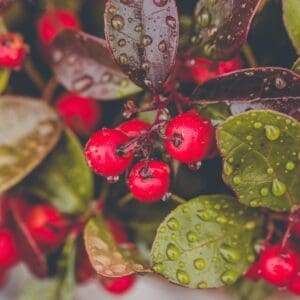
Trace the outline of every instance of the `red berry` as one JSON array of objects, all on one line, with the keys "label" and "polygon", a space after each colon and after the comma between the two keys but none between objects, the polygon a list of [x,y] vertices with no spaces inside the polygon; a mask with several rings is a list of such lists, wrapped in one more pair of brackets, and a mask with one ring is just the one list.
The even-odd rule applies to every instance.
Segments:
[{"label": "red berry", "polygon": [[116,220],[111,219],[106,221],[112,234],[117,244],[124,244],[128,243],[128,238],[123,226],[122,223]]},{"label": "red berry", "polygon": [[61,245],[65,238],[68,232],[68,221],[64,218],[61,215],[56,209],[48,205],[44,204],[40,204],[33,207],[26,217],[26,224],[32,236],[42,250],[50,251],[56,248]]},{"label": "red berry", "polygon": [[128,182],[129,188],[134,197],[138,200],[142,202],[157,202],[166,194],[169,189],[170,183],[170,168],[166,163],[159,161],[151,160],[148,164],[144,161],[137,163],[132,169],[129,175]]},{"label": "red berry", "polygon": [[67,28],[74,29],[80,29],[80,25],[78,20],[76,16],[71,11],[63,9],[57,9],[53,10],[49,10],[39,19],[38,24],[38,35],[43,44],[49,45],[60,31]]},{"label": "red berry", "polygon": [[123,145],[129,142],[129,138],[122,132],[118,130],[114,129],[102,129],[93,135],[89,140],[86,146],[85,151],[86,158],[89,165],[95,172],[105,177],[118,176],[126,170],[130,165],[132,161],[133,157],[133,153],[129,151],[129,152],[122,154],[118,154],[118,148]]},{"label": "red berry", "polygon": [[277,245],[269,248],[262,254],[260,262],[262,274],[262,276],[264,279],[272,284],[279,286],[285,286],[290,283],[292,279],[296,276],[299,265],[299,257],[296,251],[290,248],[286,249],[282,249],[281,245]]},{"label": "red berry", "polygon": [[297,295],[300,295],[300,274],[298,274],[292,281],[289,285],[288,287],[289,291]]},{"label": "red berry", "polygon": [[142,133],[146,132],[150,129],[150,125],[147,123],[141,120],[137,119],[132,119],[121,124],[118,128],[120,130],[124,133],[130,138],[135,138],[139,137]]},{"label": "red berry", "polygon": [[89,98],[85,98],[75,94],[71,93],[66,93],[58,99],[56,104],[56,108],[62,117],[66,125],[70,127],[74,132],[80,135],[86,135],[92,133],[95,129],[100,120],[101,116],[101,112],[100,107],[95,100]]},{"label": "red berry", "polygon": [[166,136],[169,138],[165,140],[165,147],[170,156],[179,161],[186,163],[195,163],[204,159],[211,148],[214,137],[214,129],[210,121],[210,120],[204,118],[194,111],[190,111],[179,115],[170,121],[166,129]]},{"label": "red berry", "polygon": [[21,35],[13,33],[5,33],[0,36],[0,68],[7,68],[16,70],[20,69],[21,66],[26,56],[26,46],[24,43],[23,38]]},{"label": "red berry", "polygon": [[15,264],[18,260],[19,256],[18,255],[17,247],[14,236],[13,235],[10,231],[5,229],[1,229],[0,232],[0,268],[4,269],[10,267]]},{"label": "red berry", "polygon": [[126,292],[132,287],[136,280],[136,277],[133,275],[128,275],[130,276],[126,276],[118,278],[101,278],[100,281],[101,285],[109,292],[113,294],[122,294]]},{"label": "red berry", "polygon": [[245,276],[247,279],[255,281],[260,279],[261,278],[261,274],[260,261],[253,263],[250,267],[245,275]]}]

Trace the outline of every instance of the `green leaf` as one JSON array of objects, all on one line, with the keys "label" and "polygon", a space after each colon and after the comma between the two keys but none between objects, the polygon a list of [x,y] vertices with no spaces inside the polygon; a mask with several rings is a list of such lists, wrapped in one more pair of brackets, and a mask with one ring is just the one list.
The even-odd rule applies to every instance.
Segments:
[{"label": "green leaf", "polygon": [[300,204],[300,186],[299,182],[300,172],[300,123],[284,114],[265,110],[267,111],[251,111],[230,118],[218,127],[217,132],[217,138],[220,151],[223,158],[223,179],[234,191],[242,203],[253,207],[265,207],[277,211],[287,211]]},{"label": "green leaf", "polygon": [[0,69],[0,94],[2,94],[6,89],[8,85],[11,72],[9,69]]},{"label": "green leaf", "polygon": [[14,96],[1,96],[0,99],[0,187],[0,194],[18,183],[36,167],[37,167],[46,156],[53,148],[59,139],[61,132],[61,123],[58,116],[54,110],[40,100],[31,98]]},{"label": "green leaf", "polygon": [[46,201],[55,207],[61,212],[66,213],[76,213],[83,212],[88,208],[90,203],[93,198],[94,191],[93,176],[84,158],[82,146],[74,134],[70,131],[66,131],[63,135],[58,145],[44,163],[24,182],[22,186],[33,194]]},{"label": "green leaf", "polygon": [[[83,1],[81,0],[63,0],[65,1],[57,0],[53,0],[53,5],[57,8],[62,8],[70,10],[75,12],[79,12],[83,3]],[[48,8],[47,7],[47,0],[35,0],[40,7],[44,9]]]},{"label": "green leaf", "polygon": [[253,245],[255,240],[260,232],[261,219],[258,213],[239,204],[232,197],[223,195],[213,195],[211,196],[201,196],[179,206],[167,216],[158,229],[156,237],[153,244],[151,253],[153,269],[174,283],[192,288],[214,288],[235,283],[238,278],[244,274],[255,259],[255,254]]},{"label": "green leaf", "polygon": [[218,103],[216,104],[212,104],[204,106],[201,106],[199,109],[199,113],[203,116],[212,120],[216,123],[218,123],[221,121],[225,120],[231,115],[229,109],[228,105],[227,105],[224,103]]},{"label": "green leaf", "polygon": [[298,54],[300,54],[300,4],[299,0],[284,0],[282,1],[283,5],[283,17],[286,29],[293,44]]},{"label": "green leaf", "polygon": [[149,268],[139,256],[136,251],[120,247],[116,244],[113,237],[103,219],[99,216],[90,220],[86,226],[84,232],[84,236],[85,246],[91,263],[97,273],[103,276],[110,277],[121,277],[136,273],[143,273],[150,272]]},{"label": "green leaf", "polygon": [[300,56],[295,62],[292,67],[292,70],[297,73],[300,74]]}]

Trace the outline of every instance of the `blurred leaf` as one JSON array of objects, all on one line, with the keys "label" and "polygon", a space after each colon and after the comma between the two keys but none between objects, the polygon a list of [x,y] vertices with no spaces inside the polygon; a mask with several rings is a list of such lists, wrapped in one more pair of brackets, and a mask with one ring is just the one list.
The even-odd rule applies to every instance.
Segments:
[{"label": "blurred leaf", "polygon": [[18,299],[19,300],[40,300],[42,295],[43,300],[61,300],[57,298],[56,297],[58,283],[56,279],[38,280],[33,278],[27,281],[26,280],[25,286]]},{"label": "blurred leaf", "polygon": [[292,69],[295,73],[300,74],[300,56],[295,62],[292,67]]},{"label": "blurred leaf", "polygon": [[11,71],[8,69],[0,69],[0,94],[2,94],[6,89],[8,85],[10,76],[11,75]]},{"label": "blurred leaf", "polygon": [[55,111],[46,104],[37,99],[17,96],[1,96],[0,101],[0,191],[1,193],[12,187],[22,180],[26,176],[37,166],[38,166],[55,145],[57,142],[61,133],[61,123]]},{"label": "blurred leaf", "polygon": [[61,212],[70,214],[83,212],[87,210],[94,196],[94,189],[93,176],[84,158],[82,146],[74,134],[70,131],[66,131],[55,149],[40,167],[28,177],[22,185],[22,187],[38,197],[46,201],[55,207]]},{"label": "blurred leaf", "polygon": [[230,1],[226,0],[210,1],[212,0],[198,0],[194,13],[194,33],[192,39],[193,46],[191,50],[194,56],[202,56],[215,60],[224,60],[229,59],[236,55],[246,40],[252,20],[260,4],[260,0],[250,0],[246,1],[234,0]]},{"label": "blurred leaf", "polygon": [[4,13],[6,10],[7,9],[13,4],[14,4],[15,0],[0,0],[0,14]]},{"label": "blurred leaf", "polygon": [[290,38],[297,52],[297,54],[300,54],[300,1],[298,0],[282,0],[283,10],[283,17],[286,28]]},{"label": "blurred leaf", "polygon": [[117,63],[121,66],[124,71],[137,85],[160,91],[174,66],[177,52],[179,33],[179,23],[177,7],[175,0],[156,0],[152,1],[146,0],[132,0],[126,1],[110,0],[106,2],[105,21],[105,30],[106,38],[109,43],[112,53]]},{"label": "blurred leaf", "polygon": [[258,212],[237,203],[233,197],[222,195],[213,195],[209,196],[200,196],[179,206],[169,214],[159,227],[153,244],[151,253],[153,270],[172,282],[190,288],[212,288],[234,284],[238,278],[244,274],[255,259],[253,243],[260,233],[262,219]]},{"label": "blurred leaf", "polygon": [[[62,8],[70,10],[75,12],[79,12],[83,3],[83,0],[53,0],[52,2],[55,7],[58,8]],[[37,5],[39,5],[42,9],[46,9],[47,7],[47,2],[50,2],[46,0],[30,0]]]},{"label": "blurred leaf", "polygon": [[111,56],[107,48],[106,41],[87,34],[83,32],[66,29],[58,34],[51,46],[51,64],[54,72],[61,84],[67,89],[85,97],[89,97],[100,100],[112,100],[124,97],[140,92],[140,88],[133,84],[112,60]]},{"label": "blurred leaf", "polygon": [[100,275],[107,277],[121,277],[137,273],[145,273],[151,271],[139,256],[137,252],[128,248],[117,246],[107,226],[102,218],[99,216],[90,220],[87,224],[84,231],[84,237],[85,245],[90,261],[96,272]]},{"label": "blurred leaf", "polygon": [[265,207],[277,211],[288,211],[299,207],[300,201],[300,187],[299,183],[300,171],[300,123],[293,119],[285,115],[272,111],[251,111],[229,118],[217,128],[217,138],[220,151],[223,158],[223,179],[234,191],[238,197],[240,202],[251,207]]},{"label": "blurred leaf", "polygon": [[201,85],[194,91],[193,96],[200,103],[206,104],[218,102],[226,103],[229,107],[232,114],[237,114],[250,109],[272,109],[289,115],[300,121],[300,76],[288,69],[275,67],[262,67],[260,68],[246,69],[214,78]]}]

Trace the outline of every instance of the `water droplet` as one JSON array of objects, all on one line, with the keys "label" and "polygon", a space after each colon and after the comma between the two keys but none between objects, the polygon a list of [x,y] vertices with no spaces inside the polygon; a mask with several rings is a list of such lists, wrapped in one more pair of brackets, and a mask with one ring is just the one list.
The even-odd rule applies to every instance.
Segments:
[{"label": "water droplet", "polygon": [[166,23],[171,29],[175,30],[176,28],[176,20],[175,18],[171,16],[167,16],[166,19]]},{"label": "water droplet", "polygon": [[166,228],[163,226],[162,226],[159,231],[161,233],[165,233],[166,232]]},{"label": "water droplet", "polygon": [[185,267],[185,263],[181,261],[180,263],[179,261],[179,266],[180,268],[184,268]]},{"label": "water droplet", "polygon": [[167,43],[163,40],[159,43],[158,48],[160,52],[165,52],[167,49]]},{"label": "water droplet", "polygon": [[117,11],[116,7],[114,6],[110,6],[108,10],[110,14],[115,14]]},{"label": "water droplet", "polygon": [[290,161],[288,163],[287,161],[285,168],[289,171],[290,171],[294,170],[296,166],[294,162]]},{"label": "water droplet", "polygon": [[192,243],[193,243],[199,240],[197,233],[193,232],[194,231],[190,231],[186,234],[188,235],[186,236],[188,241]]},{"label": "water droplet", "polygon": [[254,124],[254,128],[257,129],[261,128],[263,125],[261,122],[255,122]]},{"label": "water droplet", "polygon": [[250,141],[254,138],[250,135],[249,135],[245,137],[247,138],[245,139],[248,141]]},{"label": "water droplet", "polygon": [[241,177],[239,176],[234,176],[233,178],[233,182],[235,185],[239,185],[241,182]]},{"label": "water droplet", "polygon": [[202,229],[202,225],[200,224],[196,224],[195,229],[196,227],[196,230],[200,232]]},{"label": "water droplet", "polygon": [[267,174],[271,175],[272,174],[274,173],[274,169],[272,168],[268,168],[267,170]]},{"label": "water droplet", "polygon": [[201,220],[206,221],[211,221],[213,217],[213,216],[212,212],[209,210],[201,210],[203,211],[198,211],[197,215]]},{"label": "water droplet", "polygon": [[189,169],[193,171],[196,171],[200,169],[202,165],[202,161],[197,161],[199,162],[189,163],[188,165]]},{"label": "water droplet", "polygon": [[255,200],[251,200],[249,204],[250,204],[251,207],[258,207],[260,205],[260,201],[257,199],[253,199]]},{"label": "water droplet", "polygon": [[199,283],[198,286],[199,289],[207,289],[208,287],[208,283],[203,281]]},{"label": "water droplet", "polygon": [[275,80],[275,87],[278,89],[283,89],[285,88],[287,84],[285,80],[281,77],[277,77]]},{"label": "water droplet", "polygon": [[226,285],[230,285],[234,284],[237,280],[238,279],[238,275],[236,271],[232,270],[227,270],[229,271],[225,271],[221,276],[221,281]]},{"label": "water droplet", "polygon": [[134,29],[136,32],[141,32],[143,28],[141,24],[137,25],[136,25]]},{"label": "water droplet", "polygon": [[179,221],[178,223],[177,219],[173,218],[170,218],[167,222],[167,227],[168,225],[169,229],[174,230],[178,230],[180,226]]},{"label": "water droplet", "polygon": [[228,223],[228,218],[226,216],[222,215],[221,215],[216,218],[216,222],[223,225]]},{"label": "water droplet", "polygon": [[183,214],[184,213],[188,213],[190,210],[188,206],[183,206],[182,209]]},{"label": "water droplet", "polygon": [[287,189],[285,184],[278,179],[277,178],[273,180],[272,185],[272,192],[274,196],[279,197],[285,194],[286,190]]},{"label": "water droplet", "polygon": [[168,244],[166,252],[167,257],[171,260],[175,260],[179,259],[180,255],[181,255],[180,252],[179,248],[175,245],[171,243],[169,244]]},{"label": "water droplet", "polygon": [[195,262],[193,263],[195,268],[200,271],[204,270],[206,266],[206,261],[204,259],[200,258],[197,259],[193,261]]},{"label": "water droplet", "polygon": [[146,36],[143,36],[142,42],[145,47],[150,45],[151,44],[153,40],[152,39],[149,35],[144,35]]},{"label": "water droplet", "polygon": [[222,256],[227,262],[232,263],[236,263],[240,261],[242,257],[241,254],[239,250],[232,247],[228,245],[222,245],[220,248],[220,252]]},{"label": "water droplet", "polygon": [[228,176],[232,174],[233,170],[232,166],[226,161],[224,161],[224,171],[225,175],[226,175]]},{"label": "water droplet", "polygon": [[92,78],[93,77],[87,76],[89,75],[85,75],[77,79],[73,82],[73,89],[77,92],[82,92],[86,90],[92,86],[94,82]]},{"label": "water droplet", "polygon": [[162,263],[158,263],[153,266],[154,271],[158,273],[162,273],[164,271],[164,267]]},{"label": "water droplet", "polygon": [[206,57],[210,57],[212,56],[215,49],[216,48],[212,45],[208,43],[204,45],[203,48],[203,52]]},{"label": "water droplet", "polygon": [[188,273],[184,271],[180,270],[178,270],[176,274],[177,279],[179,283],[186,285],[188,285],[190,282],[190,277]]},{"label": "water droplet", "polygon": [[248,222],[244,225],[245,229],[249,230],[253,230],[256,226],[256,223],[254,221],[250,221]]},{"label": "water droplet", "polygon": [[125,65],[129,63],[129,61],[128,57],[126,53],[122,53],[121,55],[120,53],[119,60],[120,64]]},{"label": "water droplet", "polygon": [[256,259],[255,255],[251,254],[247,256],[247,261],[250,263],[254,263]]},{"label": "water droplet", "polygon": [[202,27],[208,27],[206,26],[210,25],[211,19],[211,15],[207,9],[204,9],[197,17],[197,23]]},{"label": "water droplet", "polygon": [[142,69],[146,71],[147,72],[148,72],[150,68],[150,64],[147,62],[143,62],[142,65]]},{"label": "water droplet", "polygon": [[269,188],[265,187],[263,187],[260,192],[262,196],[265,196],[263,197],[268,196],[269,192]]},{"label": "water droplet", "polygon": [[114,15],[111,20],[111,24],[113,28],[114,29],[118,31],[120,31],[124,28],[125,24],[124,18],[122,16],[118,15]]},{"label": "water droplet", "polygon": [[169,0],[153,0],[153,3],[157,6],[162,7],[166,5],[168,1]]},{"label": "water droplet", "polygon": [[280,137],[281,133],[280,129],[277,127],[273,125],[266,125],[265,128],[265,132],[266,136],[270,141],[274,141],[278,139]]},{"label": "water droplet", "polygon": [[118,45],[121,47],[127,46],[126,45],[126,40],[125,39],[121,39],[118,41]]}]

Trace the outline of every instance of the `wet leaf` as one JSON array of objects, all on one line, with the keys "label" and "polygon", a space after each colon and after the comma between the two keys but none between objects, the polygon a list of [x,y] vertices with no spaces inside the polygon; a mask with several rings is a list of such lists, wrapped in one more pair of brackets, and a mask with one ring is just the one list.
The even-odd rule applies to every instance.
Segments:
[{"label": "wet leaf", "polygon": [[193,94],[193,98],[204,104],[212,102],[224,102],[229,105],[230,110],[232,114],[237,114],[250,109],[272,109],[289,115],[300,120],[300,76],[297,74],[287,69],[274,67],[248,69],[242,70],[212,79],[197,88]]},{"label": "wet leaf", "polygon": [[87,34],[83,32],[67,29],[58,34],[51,47],[51,64],[54,72],[61,84],[67,89],[83,96],[101,100],[114,100],[134,94],[141,90],[133,84],[112,60],[106,45],[106,41]]},{"label": "wet leaf", "polygon": [[298,54],[300,54],[300,17],[299,19],[300,13],[300,4],[299,0],[282,0],[283,10],[283,17],[286,29],[293,44]]},{"label": "wet leaf", "polygon": [[220,151],[223,158],[223,179],[234,191],[238,197],[240,202],[246,205],[254,207],[265,207],[277,211],[288,211],[300,205],[300,186],[299,182],[300,174],[300,123],[293,119],[285,115],[272,111],[252,111],[231,117],[217,128],[217,138]]},{"label": "wet leaf", "polygon": [[6,89],[8,85],[11,72],[9,69],[0,69],[0,94],[2,94]]},{"label": "wet leaf", "polygon": [[155,0],[151,1],[147,0],[110,0],[106,2],[105,23],[106,38],[109,43],[111,50],[116,61],[128,75],[137,85],[160,91],[163,85],[167,79],[174,65],[177,52],[179,33],[179,22],[176,2],[173,0]]},{"label": "wet leaf", "polygon": [[22,252],[21,250],[22,259],[33,273],[40,278],[45,278],[48,274],[48,269],[47,262],[46,258],[32,237],[25,223],[25,219],[28,206],[24,199],[20,198],[12,197],[9,202],[11,207],[12,219],[11,225],[14,229],[14,233],[17,240],[18,245],[22,245]]},{"label": "wet leaf", "polygon": [[260,4],[260,0],[250,0],[246,1],[234,0],[230,1],[224,0],[213,1],[209,0],[198,0],[195,10],[194,17],[194,34],[191,40],[193,46],[191,51],[196,56],[206,57],[215,60],[224,60],[229,59],[236,55],[246,40],[252,20]]},{"label": "wet leaf", "polygon": [[25,97],[11,96],[2,96],[0,99],[0,187],[0,193],[12,187],[19,182],[26,176],[36,167],[37,167],[46,156],[50,152],[57,142],[61,133],[61,123],[56,113],[46,104],[35,99]]},{"label": "wet leaf", "polygon": [[137,252],[126,247],[117,246],[111,234],[101,216],[91,219],[86,226],[84,233],[85,246],[91,263],[95,270],[98,274],[107,277],[121,277],[136,273],[143,273],[150,272],[149,268],[139,256]]},{"label": "wet leaf", "polygon": [[255,259],[253,243],[254,239],[258,236],[261,219],[257,212],[237,203],[235,199],[229,196],[221,195],[213,195],[209,196],[200,196],[179,206],[169,214],[159,227],[152,248],[151,256],[153,269],[158,273],[165,277],[172,282],[181,285],[191,288],[197,288],[201,289],[219,287],[225,285],[232,285],[245,273],[250,265]]},{"label": "wet leaf", "polygon": [[83,212],[88,209],[89,205],[93,199],[94,193],[94,186],[92,173],[86,163],[83,153],[83,149],[76,137],[71,131],[66,131],[55,149],[40,167],[28,177],[22,185],[22,187],[38,197],[46,201],[58,209],[61,213],[78,213]]},{"label": "wet leaf", "polygon": [[295,73],[300,74],[300,58],[298,58],[295,62],[292,67],[292,69]]}]

